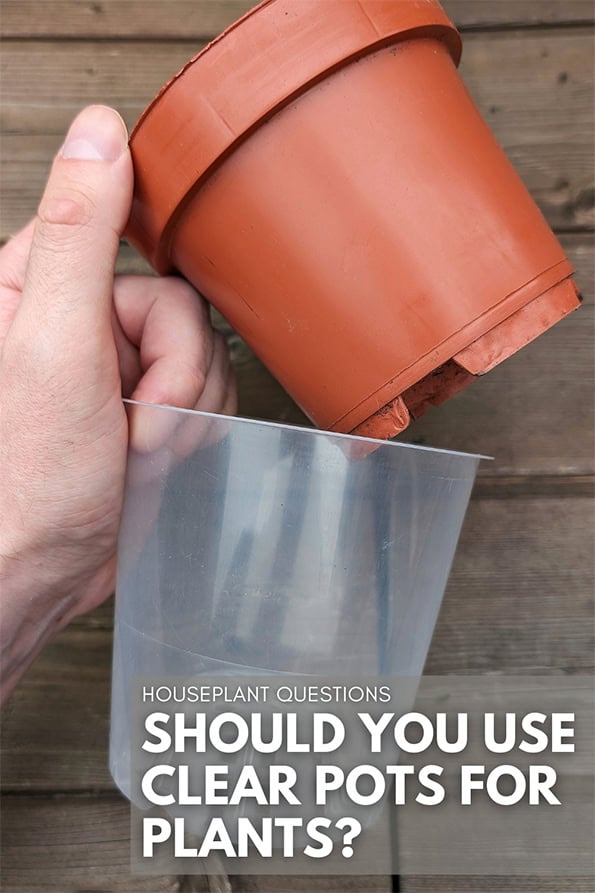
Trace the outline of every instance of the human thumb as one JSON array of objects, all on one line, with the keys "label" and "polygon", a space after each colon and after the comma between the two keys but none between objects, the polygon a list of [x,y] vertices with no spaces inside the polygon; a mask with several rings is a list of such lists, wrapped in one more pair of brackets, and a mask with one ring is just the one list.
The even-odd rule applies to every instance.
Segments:
[{"label": "human thumb", "polygon": [[71,126],[61,150],[55,158],[36,221],[19,315],[24,316],[25,328],[34,321],[37,329],[41,328],[55,350],[57,341],[68,350],[75,350],[81,338],[86,339],[93,333],[104,339],[110,331],[114,268],[120,237],[128,219],[132,198],[133,174],[125,124],[116,111],[102,106],[91,106],[80,113]]}]

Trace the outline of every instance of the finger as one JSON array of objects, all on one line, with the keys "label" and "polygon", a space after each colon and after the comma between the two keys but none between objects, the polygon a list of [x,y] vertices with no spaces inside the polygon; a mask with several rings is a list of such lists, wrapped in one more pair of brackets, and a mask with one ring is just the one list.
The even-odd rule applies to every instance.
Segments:
[{"label": "finger", "polygon": [[8,243],[0,249],[0,352],[7,334],[21,302],[21,296],[27,263],[29,255],[34,225],[32,220],[24,229],[10,239]]},{"label": "finger", "polygon": [[[211,422],[210,417],[160,408],[159,406],[133,406],[129,415],[130,441],[133,448],[140,452],[151,453],[158,469],[158,454],[164,450],[170,455],[178,459],[189,454],[206,438]],[[204,388],[193,408],[206,413],[220,413],[224,408],[234,406],[235,397],[229,395],[230,389],[235,392],[233,375],[226,345],[222,336],[217,333],[214,337],[214,346],[211,365],[207,373]]]},{"label": "finger", "polygon": [[[204,392],[213,356],[214,335],[210,322],[206,303],[189,284],[178,278],[171,277],[165,278],[128,276],[117,278],[114,289],[114,299],[117,315],[124,334],[130,342],[138,347],[142,374],[132,392],[133,399],[154,405],[194,408]],[[160,445],[169,441],[179,420],[179,414],[138,409],[132,412],[131,441],[139,449],[152,452]]]},{"label": "finger", "polygon": [[121,235],[130,212],[133,181],[132,167],[124,122],[115,111],[101,106],[92,106],[81,113],[72,124],[62,148],[55,159],[35,224],[21,303],[16,322],[21,316],[41,327],[54,349],[59,345],[70,352],[79,352],[88,346],[96,349],[98,339],[111,342],[111,304],[114,265]]},{"label": "finger", "polygon": [[[222,419],[156,406],[134,404],[127,406],[131,445],[134,451],[128,464],[127,481],[128,494],[131,502],[140,497],[135,492],[139,487],[142,493],[143,512],[133,527],[127,526],[126,551],[119,554],[119,563],[124,570],[137,559],[154,524],[160,509],[165,483],[170,472],[177,463],[197,449],[223,439],[228,432],[228,427]],[[234,371],[223,338],[217,334],[210,369],[207,375],[207,383],[198,403],[213,412],[233,414],[237,407]],[[152,446],[153,450],[147,451],[147,445]]]},{"label": "finger", "polygon": [[231,363],[225,337],[218,332],[213,335],[213,349],[211,362],[206,380],[205,386],[196,403],[194,409],[204,412],[217,413],[222,409],[226,399],[230,375]]},{"label": "finger", "polygon": [[[205,387],[195,407],[198,412],[221,415],[236,410],[235,386],[235,377],[224,337],[216,333],[212,364],[209,370]],[[170,449],[179,461],[194,452],[200,446],[206,446],[221,439],[228,430],[228,426],[210,415],[204,416],[186,415],[180,419],[180,423],[171,441]]]},{"label": "finger", "polygon": [[25,273],[28,261],[35,224],[34,218],[25,227],[12,237],[0,250],[0,288],[6,288],[18,291],[22,291],[25,279]]},{"label": "finger", "polygon": [[114,306],[112,313],[112,327],[114,340],[117,351],[121,382],[122,397],[130,397],[136,388],[142,376],[142,370],[139,350],[127,337],[122,328]]},{"label": "finger", "polygon": [[133,399],[155,404],[163,404],[193,409],[203,391],[213,352],[213,332],[210,322],[206,302],[186,281],[175,277],[125,276],[117,278],[114,289],[114,299],[116,312],[124,333],[131,343],[139,348],[143,374],[133,394]]}]

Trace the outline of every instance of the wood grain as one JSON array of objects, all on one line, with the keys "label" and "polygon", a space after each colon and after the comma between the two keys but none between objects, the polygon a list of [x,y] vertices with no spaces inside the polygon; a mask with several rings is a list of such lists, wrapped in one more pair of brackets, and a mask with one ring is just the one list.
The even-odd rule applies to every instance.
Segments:
[{"label": "wood grain", "polygon": [[[116,795],[104,797],[72,796],[37,797],[3,796],[2,801],[2,893],[179,893],[183,888],[179,877],[140,877],[130,875],[130,823],[128,802]],[[203,879],[202,891],[208,891],[207,882]]]},{"label": "wood grain", "polygon": [[109,717],[112,637],[110,631],[73,626],[57,637],[36,662],[4,709],[1,735],[2,747],[2,787],[6,790],[41,790],[58,791],[81,790],[115,790],[108,768]]},{"label": "wood grain", "polygon": [[427,674],[505,673],[560,673],[591,672],[594,667],[595,648],[593,554],[591,545],[595,506],[590,498],[546,498],[477,501],[470,504],[425,670]]},{"label": "wood grain", "polygon": [[[218,888],[213,878],[147,877],[131,876],[129,866],[129,829],[128,806],[120,797],[68,796],[60,797],[35,797],[5,796],[3,800],[2,863],[1,877],[3,893],[217,893],[324,893],[389,893],[388,878],[343,878],[231,877],[228,882],[221,879]],[[402,893],[549,893],[592,893],[593,878],[542,878],[404,877],[401,882]]]},{"label": "wood grain", "polygon": [[391,884],[387,878],[333,877],[227,877],[218,875],[182,877],[143,877],[130,875],[130,824],[128,804],[121,797],[84,795],[27,797],[3,796],[2,862],[1,879],[3,893],[318,893],[388,893]]},{"label": "wood grain", "polygon": [[530,877],[454,877],[437,876],[433,877],[402,877],[401,882],[401,893],[593,893],[593,877],[558,878]]},{"label": "wood grain", "polygon": [[[552,225],[561,229],[592,227],[595,222],[593,95],[593,42],[590,29],[527,31],[520,40],[520,32],[467,35],[461,71],[482,112]],[[169,43],[74,41],[61,43],[58,56],[55,42],[17,40],[5,43],[0,59],[4,89],[0,121],[4,132],[0,200],[0,238],[5,238],[21,226],[34,212],[52,159],[74,114],[85,104],[96,102],[117,106],[131,126],[158,89],[201,45],[200,40]]]},{"label": "wood grain", "polygon": [[390,879],[380,876],[376,877],[346,876],[339,877],[329,876],[290,877],[272,876],[231,876],[231,893],[387,893],[391,890]]},{"label": "wood grain", "polygon": [[[161,40],[174,38],[209,37],[216,35],[255,4],[249,0],[170,0],[55,0],[41,4],[35,0],[3,0],[1,33],[6,37],[119,37],[151,37]],[[590,0],[462,0],[444,0],[443,5],[449,15],[458,26],[463,28],[476,27],[592,23],[595,17]]]},{"label": "wood grain", "polygon": [[[594,657],[592,528],[594,503],[586,497],[553,498],[477,499],[470,506],[425,670],[432,674],[516,673],[533,674],[585,673],[593,669]],[[114,790],[107,768],[108,724],[111,648],[110,605],[65,630],[39,658],[9,702],[2,727],[2,785],[5,791],[63,791]]]}]

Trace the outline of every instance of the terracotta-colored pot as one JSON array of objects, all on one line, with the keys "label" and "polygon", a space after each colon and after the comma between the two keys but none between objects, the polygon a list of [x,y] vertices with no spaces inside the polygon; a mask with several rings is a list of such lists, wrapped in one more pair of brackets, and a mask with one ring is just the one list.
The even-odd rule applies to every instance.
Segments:
[{"label": "terracotta-colored pot", "polygon": [[526,344],[579,304],[565,253],[478,112],[456,70],[460,55],[460,37],[436,0],[267,0],[241,19],[188,63],[164,88],[142,116],[130,139],[136,176],[134,207],[126,235],[161,273],[177,268],[219,309],[318,426],[382,437],[395,435],[430,404],[440,402]]}]

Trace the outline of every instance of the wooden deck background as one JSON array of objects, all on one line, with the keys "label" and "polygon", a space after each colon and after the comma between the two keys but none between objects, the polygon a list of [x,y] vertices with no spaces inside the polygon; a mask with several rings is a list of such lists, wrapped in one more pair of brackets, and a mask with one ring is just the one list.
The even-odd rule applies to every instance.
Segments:
[{"label": "wooden deck background", "polygon": [[[427,667],[431,673],[507,672],[569,674],[593,671],[592,491],[594,467],[592,408],[593,238],[595,199],[593,168],[593,5],[591,0],[445,0],[444,6],[464,32],[463,75],[484,114],[568,251],[585,297],[583,308],[467,391],[415,424],[406,436],[414,442],[493,454],[497,461],[484,466],[473,497]],[[69,628],[42,655],[5,710],[2,737],[3,892],[8,893],[82,893],[186,891],[257,893],[291,891],[388,891],[389,880],[225,878],[130,878],[128,869],[129,849],[128,808],[114,789],[106,767],[112,608],[110,603]],[[207,40],[251,5],[243,0],[1,0],[2,119],[0,237],[4,241],[33,215],[52,158],[75,111],[90,101],[115,105],[130,125],[163,82]],[[242,415],[301,422],[301,413],[234,334],[230,338],[239,375]],[[404,878],[403,891],[417,891],[593,892],[595,880]],[[121,270],[144,270],[144,264],[125,247],[120,261]]]}]

